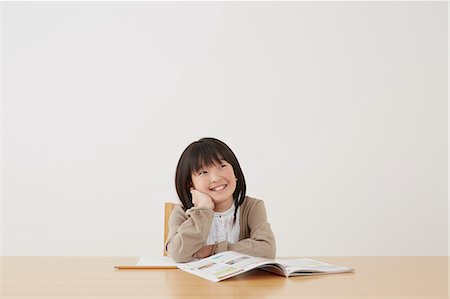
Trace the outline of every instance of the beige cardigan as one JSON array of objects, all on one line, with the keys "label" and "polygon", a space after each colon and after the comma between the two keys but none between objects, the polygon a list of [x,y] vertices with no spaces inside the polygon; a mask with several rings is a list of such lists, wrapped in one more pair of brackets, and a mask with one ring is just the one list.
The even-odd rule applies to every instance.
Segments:
[{"label": "beige cardigan", "polygon": [[[192,207],[185,212],[180,205],[176,205],[169,219],[169,226],[168,239],[166,245],[166,249],[170,257],[177,262],[187,262],[194,259],[194,255],[199,249],[203,247],[208,236],[212,222],[214,213],[212,209]],[[268,224],[264,202],[261,200],[255,199],[247,196],[244,201],[239,210],[240,232],[239,241],[233,244],[223,241],[215,244],[214,249],[214,254],[224,251],[231,250],[255,256],[274,258],[276,250],[275,239],[269,223]]]}]

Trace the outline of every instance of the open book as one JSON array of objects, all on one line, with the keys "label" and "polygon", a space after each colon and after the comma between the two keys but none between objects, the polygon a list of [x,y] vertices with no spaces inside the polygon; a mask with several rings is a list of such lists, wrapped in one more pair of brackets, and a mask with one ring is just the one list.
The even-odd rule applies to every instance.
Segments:
[{"label": "open book", "polygon": [[265,258],[256,257],[232,251],[225,251],[200,260],[181,264],[177,264],[177,267],[182,270],[209,280],[215,282],[221,281],[254,269],[259,268],[280,275],[287,277],[291,276],[312,275],[337,273],[352,272],[355,270],[351,268],[333,265],[310,259],[305,258],[285,259],[281,259],[273,260]]}]

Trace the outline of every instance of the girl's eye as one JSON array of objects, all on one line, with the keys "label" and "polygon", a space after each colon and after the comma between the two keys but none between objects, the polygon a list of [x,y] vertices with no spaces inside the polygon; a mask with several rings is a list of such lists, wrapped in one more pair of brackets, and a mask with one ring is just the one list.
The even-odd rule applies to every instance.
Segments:
[{"label": "girl's eye", "polygon": [[201,171],[197,174],[199,175],[206,174],[206,171]]},{"label": "girl's eye", "polygon": [[227,165],[226,164],[222,164],[221,167],[222,168],[226,167]]}]

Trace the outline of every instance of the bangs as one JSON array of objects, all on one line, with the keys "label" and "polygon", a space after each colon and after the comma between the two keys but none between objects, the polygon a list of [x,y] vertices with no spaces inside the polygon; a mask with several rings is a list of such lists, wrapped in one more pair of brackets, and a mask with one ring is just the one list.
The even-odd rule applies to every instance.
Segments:
[{"label": "bangs", "polygon": [[192,150],[192,159],[190,159],[189,168],[191,173],[196,172],[205,167],[209,167],[221,163],[221,160],[226,160],[229,162],[224,154],[220,148],[216,146],[208,144],[201,143],[197,143]]}]

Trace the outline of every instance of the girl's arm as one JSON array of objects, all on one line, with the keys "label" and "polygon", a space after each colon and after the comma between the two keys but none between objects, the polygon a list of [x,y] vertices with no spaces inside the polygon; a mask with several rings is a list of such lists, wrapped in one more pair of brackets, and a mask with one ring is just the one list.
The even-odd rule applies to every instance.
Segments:
[{"label": "girl's arm", "polygon": [[[275,238],[267,219],[264,203],[262,200],[257,200],[250,208],[248,214],[244,212],[244,217],[247,217],[247,223],[249,231],[249,237],[243,239],[236,243],[232,244],[225,241],[215,244],[214,253],[218,253],[223,251],[230,250],[239,252],[250,255],[271,258],[275,258],[276,250]],[[241,230],[246,228],[241,228]]]},{"label": "girl's arm", "polygon": [[185,262],[192,261],[195,257],[196,252],[203,247],[204,243],[208,236],[213,218],[213,210],[208,208],[193,207],[185,212],[179,205],[173,211],[169,219],[168,227],[169,226],[168,240],[165,246],[169,256],[176,262]]}]

